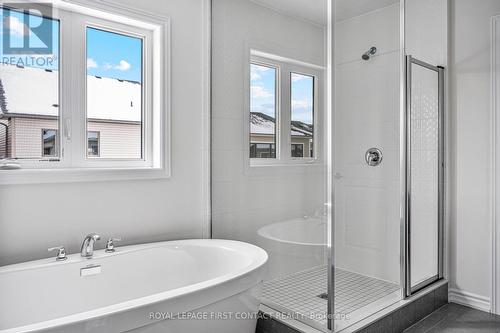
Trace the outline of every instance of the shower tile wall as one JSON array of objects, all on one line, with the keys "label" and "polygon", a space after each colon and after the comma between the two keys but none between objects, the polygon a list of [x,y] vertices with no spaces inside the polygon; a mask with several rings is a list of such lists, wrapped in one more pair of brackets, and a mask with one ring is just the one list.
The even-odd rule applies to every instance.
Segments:
[{"label": "shower tile wall", "polygon": [[[400,188],[399,157],[400,71],[399,17],[400,13],[399,2],[393,5],[336,23],[337,49],[337,62],[335,128],[335,159],[336,163],[335,180],[336,201],[335,206],[335,258],[337,267],[343,269],[399,284],[400,262],[399,192]],[[364,158],[366,150],[373,147],[381,149],[383,154],[383,162],[377,167],[371,167],[366,164]],[[377,54],[367,61],[361,60],[361,55],[372,46],[377,47]]]}]

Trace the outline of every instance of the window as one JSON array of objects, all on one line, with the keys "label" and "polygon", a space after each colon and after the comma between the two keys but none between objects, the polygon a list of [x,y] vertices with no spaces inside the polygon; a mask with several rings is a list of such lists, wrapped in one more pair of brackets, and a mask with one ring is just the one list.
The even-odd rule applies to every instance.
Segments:
[{"label": "window", "polygon": [[[99,10],[72,4],[55,3],[54,8],[44,4],[37,4],[36,12],[14,2],[9,8],[0,6],[3,23],[0,29],[0,124],[10,136],[3,143],[1,157],[7,159],[10,166],[17,163],[20,168],[34,171],[28,174],[44,177],[50,173],[35,173],[39,169],[79,169],[74,174],[80,176],[85,173],[89,175],[104,174],[114,179],[167,177],[169,170],[169,133],[164,132],[169,128],[168,88],[167,67],[169,62],[166,45],[168,36],[168,19],[150,14],[131,13],[126,9],[108,8],[103,4]],[[31,30],[27,38],[18,28],[37,26],[44,24],[43,35]],[[0,173],[14,179],[16,170],[4,170],[0,159]],[[106,170],[120,169],[119,173],[111,173]],[[27,52],[18,52],[22,46]]]},{"label": "window", "polygon": [[322,68],[317,66],[256,51],[252,51],[249,73],[249,127],[249,151],[250,165],[296,164],[313,162],[317,160],[319,146],[315,145],[314,138],[319,135],[318,130],[315,126],[321,116],[319,105],[320,96],[317,84],[322,72]]},{"label": "window", "polygon": [[143,108],[142,103],[142,66],[143,42],[141,38],[134,37],[91,27],[86,27],[87,55],[87,128],[106,130],[107,134],[103,143],[107,147],[106,154],[88,154],[88,157],[93,157],[123,159],[142,159]]},{"label": "window", "polygon": [[[271,66],[267,66],[255,63],[251,63],[250,108],[250,158],[276,158],[276,152],[274,148],[276,144],[277,121],[276,114],[276,85],[277,69]],[[261,144],[262,141],[271,143]]]},{"label": "window", "polygon": [[58,155],[57,142],[58,142],[57,137],[57,130],[43,129],[42,132],[42,157],[57,157]]},{"label": "window", "polygon": [[292,143],[292,147],[291,154],[292,157],[304,157],[304,144],[302,143]]},{"label": "window", "polygon": [[87,153],[88,157],[99,157],[100,155],[100,133],[98,132],[89,131],[88,134],[88,148]]},{"label": "window", "polygon": [[273,143],[251,143],[250,148],[250,157],[253,158],[270,158],[276,155],[275,148],[275,144]]},{"label": "window", "polygon": [[[313,120],[314,114],[314,76],[304,75],[292,72],[290,77],[291,87],[291,122],[292,152],[292,157],[313,157],[313,150],[312,148],[314,132],[314,124]],[[294,141],[298,141],[302,142],[300,149],[298,144],[294,143]],[[304,152],[308,152],[308,156],[304,156]],[[304,150],[305,144],[309,147]]]},{"label": "window", "polygon": [[[0,118],[7,126],[7,131],[13,135],[6,150],[9,152],[7,158],[18,160],[33,160],[40,161],[48,158],[52,160],[60,156],[58,138],[55,134],[59,127],[60,114],[59,105],[59,89],[60,75],[59,64],[60,24],[59,20],[28,14],[24,15],[21,11],[0,7],[0,14],[5,20],[0,38],[0,54],[2,58],[0,65],[0,100],[4,104],[0,108]],[[52,41],[50,54],[36,58],[20,54],[18,50],[24,44],[23,35],[16,28],[26,20],[30,20],[34,24],[45,25],[48,32],[41,36]],[[42,42],[39,38],[29,42],[36,46],[40,46]],[[40,134],[42,130],[42,141],[40,141]],[[8,21],[9,27],[5,27]],[[6,42],[4,38],[10,38]],[[42,128],[50,128],[46,130]]]}]

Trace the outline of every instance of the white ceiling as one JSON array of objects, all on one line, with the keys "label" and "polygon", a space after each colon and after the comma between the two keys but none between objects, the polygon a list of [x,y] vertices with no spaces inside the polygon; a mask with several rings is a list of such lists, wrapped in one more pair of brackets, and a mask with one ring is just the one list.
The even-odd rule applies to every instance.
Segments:
[{"label": "white ceiling", "polygon": [[[300,18],[306,21],[314,23],[318,25],[325,26],[327,21],[326,17],[327,9],[327,0],[250,0],[255,3],[278,11],[288,15]],[[340,21],[366,13],[399,2],[399,0],[336,0],[336,21]]]},{"label": "white ceiling", "polygon": [[336,21],[339,21],[361,15],[380,8],[386,7],[395,3],[399,2],[399,0],[336,0]]},{"label": "white ceiling", "polygon": [[251,1],[263,6],[267,7],[291,16],[297,17],[309,22],[319,25],[325,26],[326,24],[327,0],[251,0]]}]

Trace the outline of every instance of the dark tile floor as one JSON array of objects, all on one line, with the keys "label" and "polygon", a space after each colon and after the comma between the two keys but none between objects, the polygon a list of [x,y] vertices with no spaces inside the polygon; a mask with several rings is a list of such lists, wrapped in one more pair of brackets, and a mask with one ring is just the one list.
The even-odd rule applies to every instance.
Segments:
[{"label": "dark tile floor", "polygon": [[450,303],[440,308],[425,318],[408,329],[403,333],[500,333],[500,316],[491,315],[491,314],[456,304]]}]

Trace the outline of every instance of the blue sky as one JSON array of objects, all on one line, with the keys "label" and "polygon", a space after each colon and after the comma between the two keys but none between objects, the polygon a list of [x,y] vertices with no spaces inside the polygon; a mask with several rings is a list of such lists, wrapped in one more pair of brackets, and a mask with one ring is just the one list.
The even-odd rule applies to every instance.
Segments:
[{"label": "blue sky", "polygon": [[260,112],[275,118],[275,102],[276,98],[275,94],[276,78],[276,69],[269,67],[251,64],[251,99],[250,103],[251,107],[251,112]]},{"label": "blue sky", "polygon": [[[136,38],[91,28],[87,28],[87,66],[88,74],[134,81],[142,82],[142,39]],[[51,55],[35,55],[38,60],[33,60],[30,55],[16,55],[4,54],[3,45],[4,34],[10,33],[12,47],[22,47],[25,32],[24,27],[27,23],[24,19],[24,15],[15,11],[6,11],[0,9],[2,20],[2,29],[0,29],[0,54],[3,62],[7,61],[3,57],[9,57],[8,62],[29,67],[36,67],[55,70],[59,70],[59,21],[45,18],[30,14],[30,26],[38,26],[43,21],[52,23],[52,33],[53,49]],[[33,33],[29,32],[29,42],[31,47],[41,47],[46,45]],[[9,19],[10,30],[5,29],[6,24]],[[9,15],[4,18],[4,13]],[[48,56],[52,60],[47,60]]]},{"label": "blue sky", "polygon": [[[269,67],[251,64],[251,112],[261,112],[275,118],[275,85],[276,69]],[[291,85],[292,112],[291,116],[292,120],[301,121],[305,123],[312,124],[313,119],[313,77],[292,73],[291,76]]]},{"label": "blue sky", "polygon": [[87,28],[87,68],[88,74],[134,81],[138,82],[142,82],[142,77],[141,73],[142,67],[142,40],[138,38],[123,35],[104,31],[92,28]]},{"label": "blue sky", "polygon": [[314,78],[310,76],[303,75],[294,73],[291,73],[291,97],[292,101],[291,112],[291,121],[301,121],[308,124],[313,124],[313,107],[314,85]]}]

